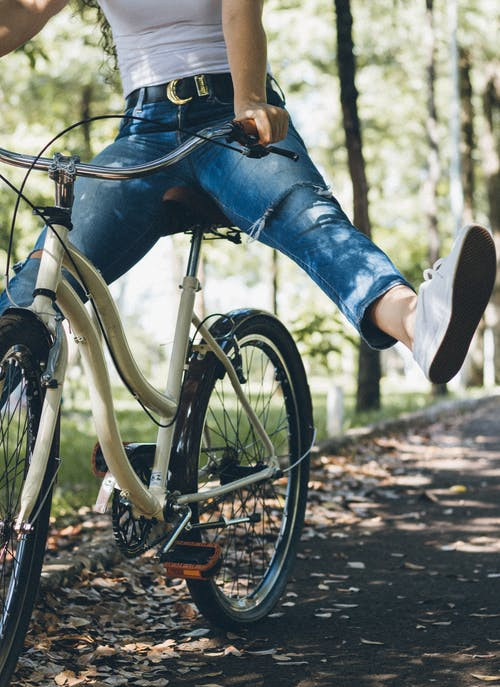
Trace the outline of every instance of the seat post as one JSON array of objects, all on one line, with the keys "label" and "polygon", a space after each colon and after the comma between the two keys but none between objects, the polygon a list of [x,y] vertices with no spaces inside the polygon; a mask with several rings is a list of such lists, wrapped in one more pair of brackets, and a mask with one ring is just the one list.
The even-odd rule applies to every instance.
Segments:
[{"label": "seat post", "polygon": [[202,227],[195,227],[192,234],[191,243],[186,276],[196,277],[198,268],[204,231]]}]

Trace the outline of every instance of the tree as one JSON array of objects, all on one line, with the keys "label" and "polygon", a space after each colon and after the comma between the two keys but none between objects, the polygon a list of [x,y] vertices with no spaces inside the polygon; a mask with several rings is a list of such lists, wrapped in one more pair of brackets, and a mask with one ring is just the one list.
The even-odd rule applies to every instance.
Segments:
[{"label": "tree", "polygon": [[[441,242],[439,233],[438,210],[438,188],[441,172],[438,130],[438,119],[435,92],[436,70],[436,37],[434,15],[434,0],[426,0],[426,41],[427,45],[426,58],[427,110],[426,128],[428,149],[427,170],[427,177],[424,186],[424,206],[427,223],[428,241],[428,258],[430,264],[434,264],[439,257],[441,250]],[[433,394],[438,395],[444,395],[448,392],[446,384],[433,385]]]},{"label": "tree", "polygon": [[[491,228],[496,242],[498,259],[500,259],[500,65],[492,62],[489,66],[489,75],[483,95],[483,108],[486,125],[483,140],[483,161],[487,192],[488,204],[488,216]],[[490,320],[494,327],[493,332],[495,356],[495,382],[500,382],[500,284],[497,278],[492,298]]]},{"label": "tree", "polygon": [[[371,238],[371,227],[368,202],[368,185],[363,154],[361,128],[357,105],[358,94],[355,83],[356,69],[352,31],[353,20],[350,7],[350,0],[335,0],[336,16],[338,69],[340,82],[340,94],[349,168],[353,187],[354,225],[367,236]],[[380,380],[381,372],[379,351],[372,349],[362,340],[359,347],[358,370],[358,381],[356,403],[357,411],[380,408]]]},{"label": "tree", "polygon": [[[471,75],[473,67],[471,53],[469,49],[459,46],[459,79],[461,130],[460,168],[463,193],[463,224],[473,223],[475,215],[475,166],[474,157],[476,152],[475,129],[474,121],[475,117],[473,98],[474,94]],[[468,358],[468,363],[464,371],[464,380],[467,386],[481,386],[484,378],[484,320],[482,320],[473,340]]]}]

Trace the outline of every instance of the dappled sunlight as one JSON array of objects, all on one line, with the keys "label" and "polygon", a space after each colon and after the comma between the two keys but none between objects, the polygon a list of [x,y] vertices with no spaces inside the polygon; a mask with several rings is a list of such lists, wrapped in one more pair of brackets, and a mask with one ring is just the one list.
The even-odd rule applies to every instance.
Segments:
[{"label": "dappled sunlight", "polygon": [[461,551],[467,553],[479,553],[483,554],[488,553],[496,553],[500,552],[500,538],[484,536],[477,537],[472,537],[467,541],[460,540],[438,547],[443,551]]}]

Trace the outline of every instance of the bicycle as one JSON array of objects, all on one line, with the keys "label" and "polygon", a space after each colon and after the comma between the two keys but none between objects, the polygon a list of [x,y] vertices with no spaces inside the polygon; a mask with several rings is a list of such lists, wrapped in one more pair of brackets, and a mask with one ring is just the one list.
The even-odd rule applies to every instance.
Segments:
[{"label": "bicycle", "polygon": [[[23,155],[0,149],[0,162],[48,172],[55,185],[55,206],[37,210],[48,226],[32,305],[27,308],[10,307],[0,320],[0,424],[3,472],[0,483],[0,600],[0,685],[7,685],[23,643],[35,601],[47,537],[52,492],[60,463],[59,448],[60,407],[67,362],[68,339],[62,321],[66,319],[79,349],[87,378],[98,443],[93,460],[104,477],[97,504],[102,512],[111,497],[114,538],[125,556],[135,557],[153,546],[168,575],[185,578],[194,603],[206,618],[217,625],[233,629],[259,621],[271,611],[283,592],[294,557],[305,512],[310,450],[313,439],[311,400],[303,364],[290,334],[277,318],[261,310],[239,309],[218,317],[211,326],[194,315],[195,294],[200,288],[197,272],[204,236],[240,241],[239,231],[229,226],[215,209],[200,214],[200,200],[185,189],[173,189],[169,199],[184,213],[191,239],[187,269],[181,285],[181,294],[165,392],[148,383],[131,353],[115,305],[104,280],[88,260],[69,243],[73,184],[79,174],[101,179],[123,179],[151,173],[183,158],[197,147],[217,140],[238,141],[242,153],[256,157],[269,153],[232,123],[198,133],[165,156],[144,165],[115,169],[81,163],[77,157],[56,154],[53,159]],[[124,383],[149,415],[159,414],[156,444],[124,444],[117,424],[102,339]],[[68,272],[85,291],[93,308],[89,311],[68,280]],[[199,205],[193,217],[194,201]]]}]

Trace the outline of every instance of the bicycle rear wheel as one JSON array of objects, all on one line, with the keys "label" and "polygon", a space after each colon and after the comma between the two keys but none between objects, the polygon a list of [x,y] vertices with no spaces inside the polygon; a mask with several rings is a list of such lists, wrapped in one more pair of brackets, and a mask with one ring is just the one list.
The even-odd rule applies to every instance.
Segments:
[{"label": "bicycle rear wheel", "polygon": [[[250,402],[272,441],[283,472],[280,478],[258,482],[192,507],[194,527],[190,534],[192,540],[217,543],[222,547],[223,563],[217,575],[208,581],[188,581],[190,592],[197,607],[209,620],[222,627],[235,628],[258,621],[272,610],[282,593],[294,559],[302,525],[306,503],[312,423],[311,401],[303,365],[291,336],[275,317],[256,311],[238,311],[218,321],[211,329],[231,359]],[[264,446],[248,419],[221,363],[210,353],[201,360],[196,354],[192,359],[184,388],[184,399],[177,425],[180,429],[172,464],[172,472],[175,486],[185,493],[207,490],[259,471],[268,463],[268,456]],[[213,527],[214,523],[221,523],[225,520],[238,522],[226,527]],[[197,522],[204,528],[196,529]]]},{"label": "bicycle rear wheel", "polygon": [[31,314],[8,314],[0,318],[0,687],[8,685],[26,634],[38,588],[48,529],[51,501],[51,490],[58,447],[58,426],[54,439],[41,493],[25,532],[19,533],[14,528],[18,511],[21,492],[30,462],[38,428],[43,400],[43,391],[40,385],[40,372],[46,362],[50,341],[46,328]]}]

